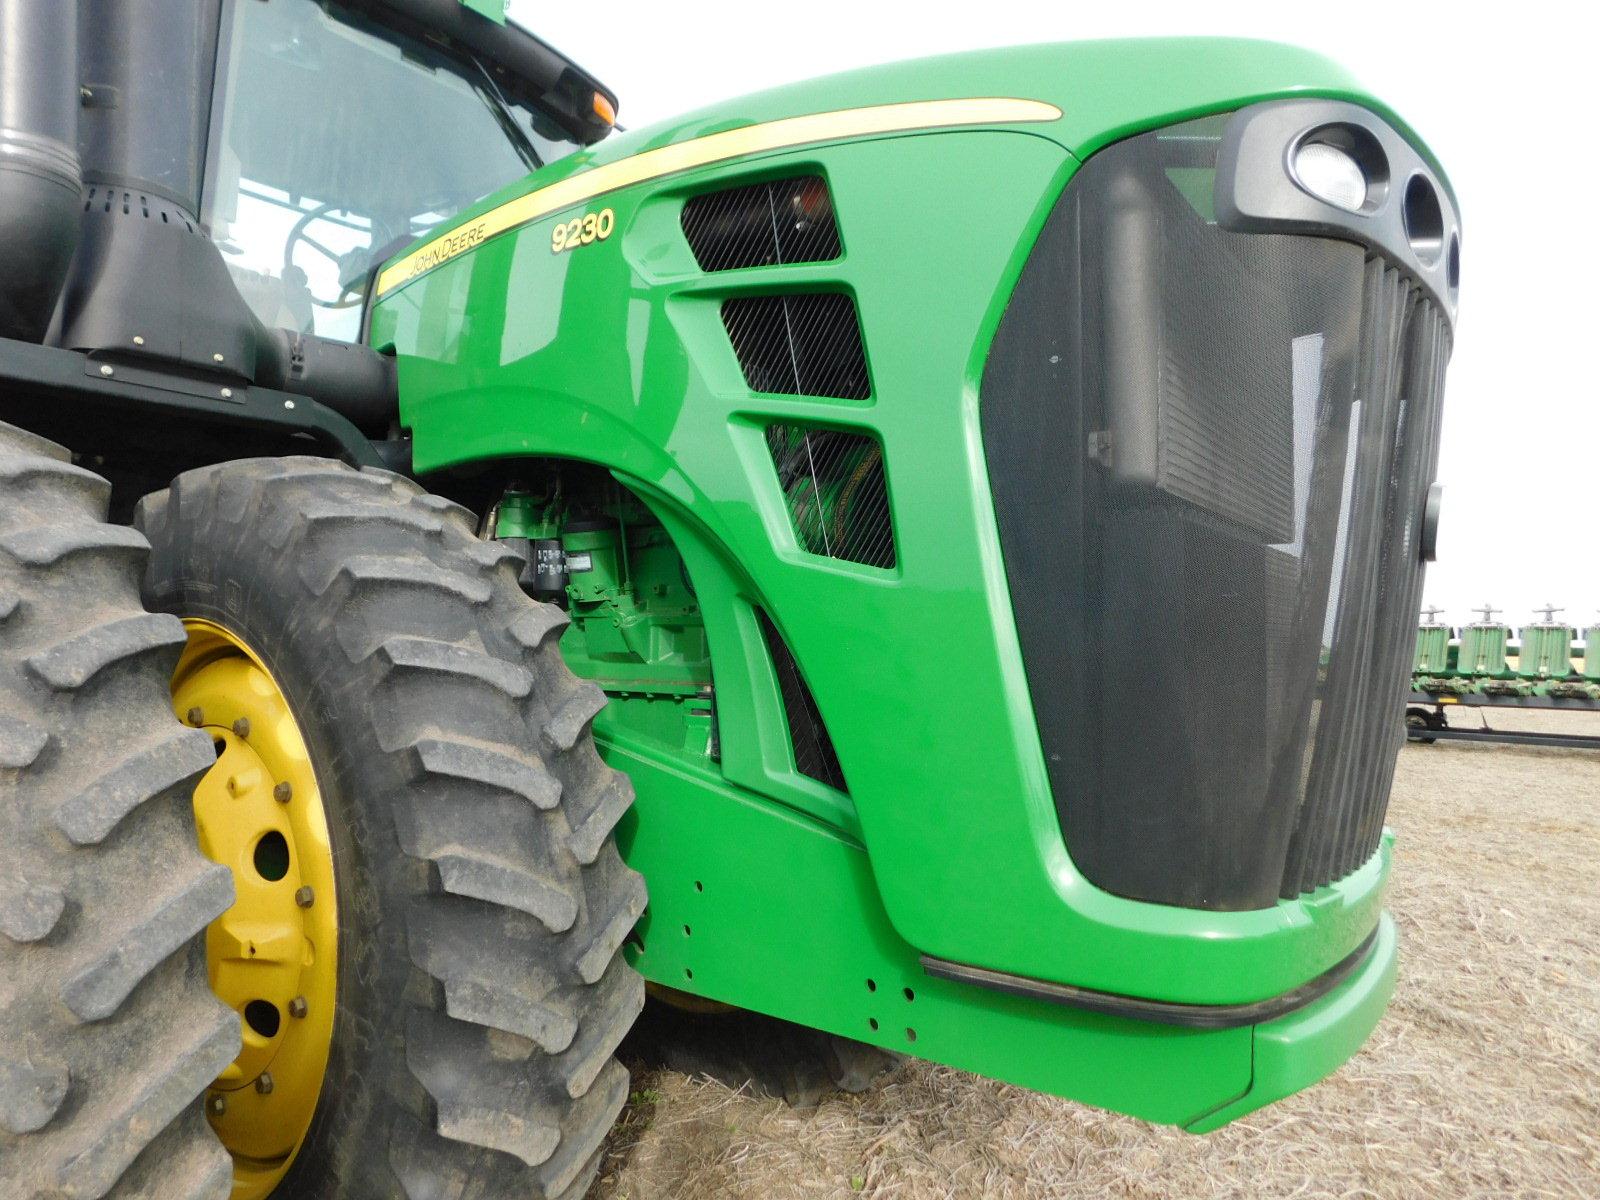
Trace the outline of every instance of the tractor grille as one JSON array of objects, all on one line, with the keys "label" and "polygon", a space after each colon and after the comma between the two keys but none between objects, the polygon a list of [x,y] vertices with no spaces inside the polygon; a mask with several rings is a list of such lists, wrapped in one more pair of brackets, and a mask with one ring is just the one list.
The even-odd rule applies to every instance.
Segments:
[{"label": "tractor grille", "polygon": [[856,305],[850,296],[838,293],[812,293],[729,298],[721,307],[722,318],[749,387],[755,392],[865,400],[871,395]]},{"label": "tractor grille", "polygon": [[1288,899],[1342,877],[1366,860],[1378,847],[1403,728],[1393,714],[1408,681],[1423,577],[1418,557],[1419,520],[1436,464],[1441,400],[1452,335],[1444,316],[1399,272],[1374,259],[1365,263],[1358,381],[1350,439],[1354,446],[1343,483],[1331,614],[1327,621],[1332,650],[1310,712],[1303,797],[1282,880],[1281,895]]},{"label": "tractor grille", "polygon": [[685,202],[681,218],[682,229],[700,268],[706,272],[833,260],[841,255],[839,234],[827,185],[819,175],[762,182],[696,196]]},{"label": "tractor grille", "polygon": [[1081,872],[1103,889],[1141,900],[1226,911],[1268,907],[1345,876],[1377,850],[1402,728],[1395,715],[1409,665],[1422,576],[1417,535],[1437,452],[1439,401],[1452,336],[1447,322],[1410,278],[1355,243],[1303,236],[1234,233],[1216,225],[1209,205],[1220,122],[1210,120],[1134,138],[1100,152],[1080,170],[1047,223],[999,328],[984,375],[980,412],[1001,541],[1032,699],[1067,846]]},{"label": "tractor grille", "polygon": [[836,429],[776,423],[767,429],[767,441],[796,536],[802,548],[810,553],[882,568],[894,568],[896,557],[882,447],[873,436]]},{"label": "tractor grille", "polygon": [[775,670],[789,728],[796,769],[802,774],[841,791],[848,791],[837,755],[814,698],[801,673],[796,659],[765,612],[757,609],[762,630]]}]

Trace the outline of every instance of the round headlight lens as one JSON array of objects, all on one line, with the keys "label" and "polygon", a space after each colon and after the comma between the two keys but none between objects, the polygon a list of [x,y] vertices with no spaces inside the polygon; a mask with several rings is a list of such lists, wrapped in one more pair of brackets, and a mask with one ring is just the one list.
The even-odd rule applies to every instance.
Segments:
[{"label": "round headlight lens", "polygon": [[1326,142],[1313,141],[1302,144],[1294,154],[1294,172],[1301,186],[1310,193],[1332,205],[1354,212],[1362,208],[1368,196],[1368,180],[1359,163],[1346,151]]}]

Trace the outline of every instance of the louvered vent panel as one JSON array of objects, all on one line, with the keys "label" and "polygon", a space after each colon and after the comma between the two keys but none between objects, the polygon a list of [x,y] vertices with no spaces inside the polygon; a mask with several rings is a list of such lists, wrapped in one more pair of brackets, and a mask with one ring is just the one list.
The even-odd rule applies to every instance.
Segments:
[{"label": "louvered vent panel", "polygon": [[797,540],[810,553],[882,568],[893,568],[897,560],[882,447],[876,439],[863,433],[785,423],[768,426],[767,440]]},{"label": "louvered vent panel", "polygon": [[700,269],[709,272],[755,267],[827,261],[840,257],[841,246],[829,191],[823,179],[815,175],[759,183],[696,196],[685,202],[681,218],[682,228]]},{"label": "louvered vent panel", "polygon": [[756,392],[863,400],[871,394],[858,318],[853,298],[836,292],[729,298],[722,305],[722,317],[749,387]]},{"label": "louvered vent panel", "polygon": [[789,727],[796,767],[800,773],[841,791],[848,791],[837,755],[814,698],[802,675],[796,659],[766,613],[757,611],[777,677]]}]

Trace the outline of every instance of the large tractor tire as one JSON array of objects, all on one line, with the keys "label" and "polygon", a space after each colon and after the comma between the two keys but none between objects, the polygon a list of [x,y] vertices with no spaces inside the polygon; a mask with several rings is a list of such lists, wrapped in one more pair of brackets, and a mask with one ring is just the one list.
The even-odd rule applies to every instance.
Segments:
[{"label": "large tractor tire", "polygon": [[229,1193],[231,1162],[204,1119],[198,1097],[240,1050],[239,1018],[215,999],[208,985],[203,931],[234,900],[230,873],[199,853],[190,797],[193,786],[215,761],[211,740],[176,721],[167,688],[186,635],[177,618],[146,612],[138,592],[148,544],[135,530],[104,523],[110,484],[70,463],[65,449],[0,424],[0,1195],[19,1200],[42,1197],[220,1200]]},{"label": "large tractor tire", "polygon": [[251,924],[212,937],[213,985],[246,1018],[245,1053],[207,1097],[207,1113],[236,1162],[236,1196],[331,1200],[566,1200],[586,1192],[629,1083],[613,1052],[643,1006],[643,983],[619,952],[646,903],[642,879],[621,862],[611,832],[633,799],[628,780],[600,762],[589,730],[604,694],[569,673],[556,647],[566,616],[527,598],[517,585],[516,559],[474,535],[470,514],[394,475],[298,458],[235,462],[190,472],[140,503],[135,523],[152,543],[145,602],[188,623],[190,643],[173,684],[178,710],[212,734],[222,758],[196,796],[203,843],[233,866]]}]

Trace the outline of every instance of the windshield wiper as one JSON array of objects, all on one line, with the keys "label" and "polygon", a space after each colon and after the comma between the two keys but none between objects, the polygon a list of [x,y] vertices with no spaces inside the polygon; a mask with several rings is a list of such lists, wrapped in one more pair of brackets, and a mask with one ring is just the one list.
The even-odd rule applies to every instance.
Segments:
[{"label": "windshield wiper", "polygon": [[519,126],[508,102],[491,75],[475,55],[472,60],[483,79],[483,85],[475,89],[488,107],[529,170],[537,170],[545,164],[530,141]]}]

